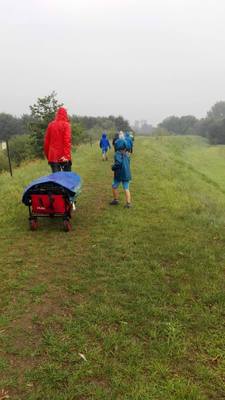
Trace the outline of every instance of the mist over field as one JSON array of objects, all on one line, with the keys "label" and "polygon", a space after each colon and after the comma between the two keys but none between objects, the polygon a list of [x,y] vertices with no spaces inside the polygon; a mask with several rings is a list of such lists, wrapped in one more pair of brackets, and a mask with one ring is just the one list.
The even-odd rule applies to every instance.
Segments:
[{"label": "mist over field", "polygon": [[224,99],[225,75],[225,55],[223,50],[225,42],[225,4],[223,0],[126,0],[120,1],[82,0],[22,0],[18,2],[14,0],[0,0],[0,46],[1,50],[0,99],[0,111],[19,116],[29,111],[29,106],[39,97],[45,96],[55,90],[58,94],[60,101],[64,102],[71,114],[86,115],[122,115],[132,123],[137,119],[144,119],[155,125],[170,115],[194,115],[198,118],[204,116],[214,102]]}]

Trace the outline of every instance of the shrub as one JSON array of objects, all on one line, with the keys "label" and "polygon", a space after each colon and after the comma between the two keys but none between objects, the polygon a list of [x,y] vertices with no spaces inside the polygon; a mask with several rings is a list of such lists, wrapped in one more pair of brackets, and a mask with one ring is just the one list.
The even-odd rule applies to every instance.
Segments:
[{"label": "shrub", "polygon": [[31,141],[31,137],[28,135],[16,135],[10,139],[9,144],[10,156],[13,163],[17,166],[19,166],[22,161],[26,160],[30,160],[35,157],[33,145]]},{"label": "shrub", "polygon": [[1,149],[0,152],[0,172],[7,171],[9,169],[8,160],[6,155],[5,152],[4,153]]}]

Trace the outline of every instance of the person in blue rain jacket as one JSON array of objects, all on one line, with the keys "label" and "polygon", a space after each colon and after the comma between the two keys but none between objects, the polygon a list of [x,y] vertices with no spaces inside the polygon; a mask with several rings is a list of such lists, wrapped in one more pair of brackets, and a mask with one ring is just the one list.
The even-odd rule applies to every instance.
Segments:
[{"label": "person in blue rain jacket", "polygon": [[127,150],[129,153],[133,153],[133,141],[131,137],[129,132],[127,132],[129,131],[125,132],[125,136],[124,138],[127,143]]},{"label": "person in blue rain jacket", "polygon": [[128,153],[127,142],[123,139],[118,139],[115,143],[115,149],[116,151],[114,157],[114,164],[112,165],[112,169],[114,172],[114,179],[112,185],[113,200],[110,203],[110,205],[119,205],[119,195],[118,188],[120,184],[122,184],[125,194],[126,201],[125,208],[131,208],[131,196],[129,188],[129,184],[131,180],[130,159]]},{"label": "person in blue rain jacket", "polygon": [[108,141],[107,134],[104,132],[103,131],[102,137],[99,143],[99,145],[102,151],[102,157],[103,161],[108,160],[107,153],[108,151],[111,147],[109,140]]}]

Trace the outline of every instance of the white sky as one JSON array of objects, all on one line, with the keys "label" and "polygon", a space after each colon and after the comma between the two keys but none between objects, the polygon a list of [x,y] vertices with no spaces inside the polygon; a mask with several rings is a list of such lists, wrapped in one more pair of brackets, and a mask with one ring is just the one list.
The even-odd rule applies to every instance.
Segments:
[{"label": "white sky", "polygon": [[171,114],[180,115],[194,114],[198,117],[204,116],[214,103],[219,100],[225,100],[225,0],[60,0],[0,0],[0,112],[7,112],[17,115],[29,112],[29,105],[34,103],[38,97],[44,96],[55,90],[60,101],[64,102],[70,113],[82,115],[117,115],[121,114],[132,122],[136,119],[145,119],[155,124]]}]

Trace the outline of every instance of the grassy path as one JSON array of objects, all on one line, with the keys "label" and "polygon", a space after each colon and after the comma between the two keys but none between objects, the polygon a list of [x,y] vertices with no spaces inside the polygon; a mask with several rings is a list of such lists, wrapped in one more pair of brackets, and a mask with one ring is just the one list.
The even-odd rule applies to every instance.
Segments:
[{"label": "grassy path", "polygon": [[110,163],[102,163],[96,148],[81,146],[74,157],[74,167],[84,179],[84,187],[73,222],[74,229],[69,235],[61,231],[59,221],[44,221],[37,233],[27,230],[27,209],[20,204],[22,187],[34,178],[46,173],[46,165],[43,161],[26,165],[16,171],[12,182],[6,174],[0,177],[1,193],[0,206],[0,389],[5,389],[13,400],[39,400],[43,399],[66,400],[102,399],[113,400],[190,400],[223,399],[225,391],[224,331],[225,195],[225,151],[223,147],[213,148],[197,138],[184,137],[137,140],[133,162],[133,210],[124,210],[122,205],[112,209],[107,205],[111,195],[110,184],[111,178]]}]

